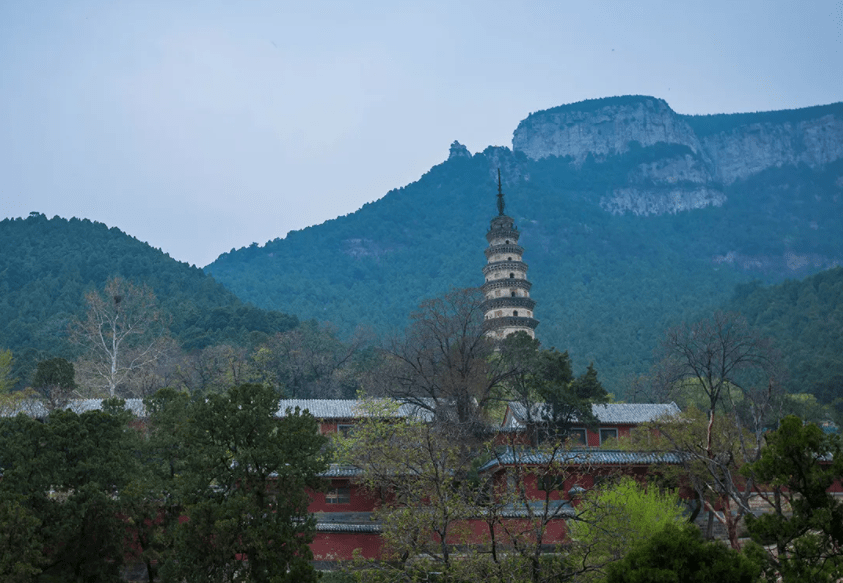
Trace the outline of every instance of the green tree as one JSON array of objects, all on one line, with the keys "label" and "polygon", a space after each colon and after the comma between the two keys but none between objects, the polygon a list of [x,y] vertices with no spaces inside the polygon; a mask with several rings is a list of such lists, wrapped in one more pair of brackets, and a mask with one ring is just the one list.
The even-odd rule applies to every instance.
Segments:
[{"label": "green tree", "polygon": [[608,402],[608,395],[598,378],[592,362],[583,375],[574,378],[570,358],[567,352],[560,353],[554,348],[542,351],[539,341],[520,331],[506,337],[501,344],[498,357],[502,363],[502,369],[509,373],[503,385],[507,388],[507,398],[519,404],[523,409],[527,432],[534,447],[542,440],[565,440],[573,424],[595,426],[598,422],[593,410],[593,405]]},{"label": "green tree", "polygon": [[698,529],[692,526],[679,527],[669,523],[663,529],[634,547],[623,559],[608,565],[606,583],[752,583],[758,580],[760,569],[757,564],[737,551],[715,541],[704,541]]},{"label": "green tree", "polygon": [[326,439],[318,434],[316,421],[308,412],[288,411],[282,419],[276,416],[278,403],[276,391],[266,386],[245,384],[232,388],[224,394],[213,394],[191,405],[189,418],[181,434],[188,453],[185,470],[179,475],[179,485],[188,520],[177,528],[175,546],[177,560],[170,561],[162,570],[162,577],[168,581],[247,580],[257,582],[285,582],[316,581],[317,574],[310,565],[311,554],[308,545],[315,533],[315,521],[306,511],[310,501],[305,488],[318,488],[322,482],[317,475],[327,467],[322,451]]},{"label": "green tree", "polygon": [[805,424],[796,416],[788,416],[782,420],[778,430],[766,434],[766,445],[759,460],[746,468],[745,472],[754,474],[757,478],[770,486],[772,491],[762,493],[773,511],[757,516],[747,516],[747,526],[754,541],[770,548],[769,559],[773,567],[770,577],[771,581],[779,580],[788,583],[838,581],[843,577],[843,503],[829,492],[829,488],[843,476],[843,457],[839,438],[825,433],[815,424]]},{"label": "green tree", "polygon": [[54,411],[43,422],[22,415],[0,419],[0,449],[2,457],[3,478],[0,482],[0,493],[5,501],[15,496],[21,508],[33,518],[48,526],[39,530],[36,539],[44,556],[39,566],[45,576],[64,581],[116,581],[125,556],[126,524],[122,518],[118,494],[126,486],[134,469],[128,414],[93,411],[78,415],[70,411]]},{"label": "green tree", "polygon": [[32,581],[34,577],[40,573],[44,563],[42,541],[38,534],[42,526],[41,520],[28,508],[19,496],[0,491],[0,579],[13,583],[22,583]]},{"label": "green tree", "polygon": [[17,381],[18,380],[12,377],[12,371],[14,364],[14,359],[11,350],[0,350],[0,395],[5,395],[10,391]]},{"label": "green tree", "polygon": [[607,564],[622,559],[632,548],[636,542],[650,538],[669,524],[678,525],[685,523],[684,508],[676,491],[660,491],[656,484],[645,485],[628,476],[607,487],[593,490],[586,494],[579,508],[577,519],[570,522],[570,535],[574,544],[572,548],[572,560],[582,567],[591,567],[599,573]]},{"label": "green tree", "polygon": [[71,393],[76,389],[74,365],[65,359],[58,357],[39,362],[32,383],[32,388],[51,405],[51,408],[59,407],[65,404],[70,397]]},{"label": "green tree", "polygon": [[120,493],[121,511],[130,526],[134,543],[131,549],[131,556],[145,563],[149,582],[155,581],[162,566],[173,560],[175,530],[184,511],[184,506],[178,491],[178,478],[187,468],[187,445],[183,439],[183,428],[189,417],[190,400],[187,394],[170,389],[161,389],[155,395],[144,400],[147,416],[144,431],[136,433],[135,454],[139,463],[129,482]]}]

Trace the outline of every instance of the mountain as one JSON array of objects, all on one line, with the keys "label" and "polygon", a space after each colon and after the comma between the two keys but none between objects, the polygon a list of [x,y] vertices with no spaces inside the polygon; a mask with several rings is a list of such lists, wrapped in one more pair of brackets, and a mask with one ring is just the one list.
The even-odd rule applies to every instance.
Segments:
[{"label": "mountain", "polygon": [[252,333],[270,334],[294,328],[299,323],[295,317],[254,307],[243,302],[202,270],[174,260],[164,253],[115,228],[85,219],[46,218],[42,213],[31,213],[27,219],[5,219],[0,224],[0,348],[13,350],[17,366],[15,377],[25,379],[38,360],[54,356],[72,357],[74,350],[67,340],[68,322],[85,312],[84,294],[91,289],[102,289],[109,278],[119,275],[138,284],[150,285],[163,309],[172,316],[171,332],[185,349],[190,350],[222,342],[244,343]]},{"label": "mountain", "polygon": [[837,267],[808,277],[801,281],[789,280],[774,286],[762,286],[758,281],[738,286],[727,308],[743,313],[748,321],[765,335],[776,339],[789,375],[784,383],[791,392],[811,393],[822,403],[830,403],[843,398],[843,277],[843,268]]},{"label": "mountain", "polygon": [[487,222],[495,215],[496,168],[503,173],[508,213],[517,220],[536,300],[537,334],[545,345],[569,350],[579,368],[593,361],[608,388],[621,397],[627,375],[643,372],[664,328],[680,319],[694,318],[728,301],[736,284],[757,280],[774,283],[843,264],[843,108],[841,103],[790,111],[702,116],[677,115],[664,100],[645,96],[625,96],[579,102],[531,114],[515,129],[512,148],[492,147],[473,155],[455,141],[446,160],[415,181],[350,214],[266,243],[223,254],[205,270],[243,299],[259,306],[332,322],[345,332],[363,324],[385,333],[401,329],[418,303],[450,288],[481,285]]}]

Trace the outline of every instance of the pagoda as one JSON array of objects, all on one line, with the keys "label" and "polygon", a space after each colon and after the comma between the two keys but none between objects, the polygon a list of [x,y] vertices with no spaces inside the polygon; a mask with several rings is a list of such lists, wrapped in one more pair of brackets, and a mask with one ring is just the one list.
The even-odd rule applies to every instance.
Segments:
[{"label": "pagoda", "polygon": [[534,331],[539,322],[532,315],[536,303],[530,296],[531,283],[527,278],[527,265],[522,261],[523,248],[517,244],[520,234],[512,218],[504,214],[505,203],[501,183],[500,171],[498,168],[498,188],[497,201],[498,215],[493,218],[486,236],[488,244],[485,252],[487,263],[483,270],[485,282],[481,289],[486,297],[483,306],[486,335],[494,339],[502,339],[515,332],[524,331],[531,337],[535,337]]}]

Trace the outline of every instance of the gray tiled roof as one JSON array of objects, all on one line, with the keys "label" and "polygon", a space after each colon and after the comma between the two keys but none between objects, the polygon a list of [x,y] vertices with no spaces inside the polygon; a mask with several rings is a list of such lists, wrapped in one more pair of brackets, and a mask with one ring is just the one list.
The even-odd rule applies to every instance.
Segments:
[{"label": "gray tiled roof", "polygon": [[[523,503],[507,505],[499,511],[501,516],[508,518],[514,518],[527,517],[531,515],[535,516],[544,513],[545,509],[545,501],[542,500],[528,501],[529,509]],[[547,508],[548,516],[563,517],[576,516],[576,512],[568,500],[550,500],[546,502]]]},{"label": "gray tiled roof", "polygon": [[677,453],[663,452],[638,452],[611,450],[589,449],[579,449],[564,451],[557,451],[553,454],[536,450],[516,451],[508,450],[482,466],[478,471],[486,471],[494,468],[518,463],[528,465],[538,465],[551,463],[583,465],[583,464],[602,465],[638,465],[677,464],[681,463],[680,457]]},{"label": "gray tiled roof", "polygon": [[355,466],[336,464],[330,464],[329,468],[326,471],[319,474],[320,477],[329,478],[355,477],[362,474],[362,470]]},{"label": "gray tiled roof", "polygon": [[351,533],[381,533],[381,525],[376,523],[363,524],[343,523],[317,522],[316,527],[317,532]]},{"label": "gray tiled roof", "polygon": [[[381,411],[392,411],[397,402],[391,399],[382,398],[380,399],[361,400],[351,399],[283,399],[279,401],[278,416],[282,417],[286,414],[286,410],[298,408],[302,410],[307,410],[318,419],[350,419],[366,417],[376,417],[381,415]],[[398,404],[397,412],[392,416],[401,417],[420,416],[424,418],[428,416],[425,411],[414,405],[407,403]]]},{"label": "gray tiled roof", "polygon": [[[675,403],[661,404],[644,404],[610,403],[603,405],[592,405],[592,411],[601,423],[622,424],[639,424],[649,422],[664,416],[680,414],[680,410]],[[526,417],[526,408],[522,403],[510,402],[509,407],[513,417],[505,428],[511,429],[523,427],[523,422]],[[545,404],[535,404],[533,414],[537,414]]]},{"label": "gray tiled roof", "polygon": [[[10,417],[22,413],[37,418],[42,418],[48,416],[50,412],[43,401],[31,399],[17,404],[12,408],[3,410],[0,415]],[[69,410],[79,414],[90,411],[101,410],[103,399],[70,399],[62,409]],[[145,417],[145,408],[141,399],[126,399],[124,407],[137,417]]]},{"label": "gray tiled roof", "polygon": [[375,519],[375,515],[370,511],[351,511],[349,512],[318,512],[314,514],[317,524],[317,532],[335,532],[368,533],[377,533],[381,531],[381,523]]}]

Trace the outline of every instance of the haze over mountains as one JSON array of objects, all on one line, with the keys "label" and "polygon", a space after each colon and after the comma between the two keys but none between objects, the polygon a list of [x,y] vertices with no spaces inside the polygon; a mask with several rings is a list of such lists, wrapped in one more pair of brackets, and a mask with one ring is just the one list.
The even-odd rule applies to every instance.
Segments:
[{"label": "haze over mountains", "polygon": [[495,169],[502,170],[508,211],[520,228],[539,320],[538,337],[547,345],[569,350],[579,367],[593,360],[612,391],[620,389],[625,376],[642,371],[665,326],[682,318],[692,318],[728,301],[736,285],[756,279],[771,282],[803,277],[843,262],[843,103],[786,111],[685,117],[673,111],[663,99],[629,95],[572,104],[530,114],[514,131],[513,148],[491,147],[473,155],[455,141],[446,160],[419,179],[350,214],[269,242],[223,254],[205,269],[245,301],[309,318],[331,321],[346,333],[363,324],[385,333],[402,328],[418,302],[452,288],[482,284],[484,234],[495,211]]}]

